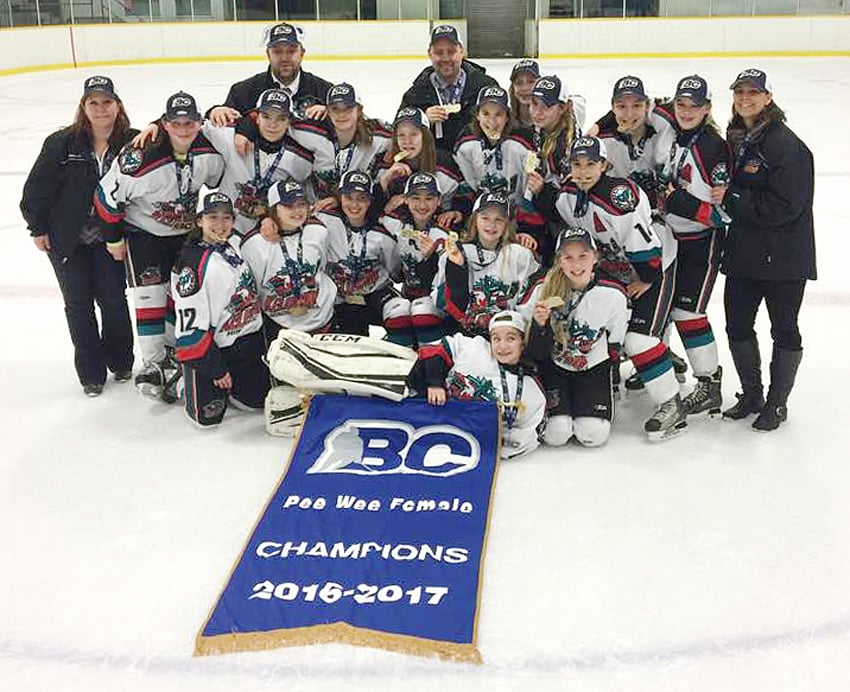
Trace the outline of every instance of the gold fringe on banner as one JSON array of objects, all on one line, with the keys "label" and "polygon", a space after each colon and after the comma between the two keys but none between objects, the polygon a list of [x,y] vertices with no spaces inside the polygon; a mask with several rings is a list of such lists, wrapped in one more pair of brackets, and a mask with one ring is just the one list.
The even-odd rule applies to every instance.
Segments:
[{"label": "gold fringe on banner", "polygon": [[387,650],[412,655],[427,657],[438,657],[444,660],[465,663],[482,664],[482,656],[474,644],[462,644],[426,639],[408,635],[390,634],[356,627],[342,622],[332,624],[250,633],[234,633],[205,637],[199,634],[196,640],[194,656],[213,655],[246,651],[262,651],[281,647],[333,643],[341,643]]}]

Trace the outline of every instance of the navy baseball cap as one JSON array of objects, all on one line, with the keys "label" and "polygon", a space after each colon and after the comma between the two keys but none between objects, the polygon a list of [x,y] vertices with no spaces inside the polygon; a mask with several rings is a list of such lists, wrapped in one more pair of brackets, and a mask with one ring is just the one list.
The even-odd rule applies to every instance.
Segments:
[{"label": "navy baseball cap", "polygon": [[527,73],[531,74],[536,78],[540,78],[540,70],[539,63],[532,59],[522,59],[513,66],[509,80],[513,81],[518,74]]},{"label": "navy baseball cap", "polygon": [[262,92],[257,102],[256,106],[257,112],[265,112],[273,109],[281,111],[284,115],[288,117],[292,114],[291,99],[289,95],[286,91],[279,89],[269,89]]},{"label": "navy baseball cap", "polygon": [[647,97],[643,83],[641,79],[635,76],[626,76],[619,79],[615,84],[612,95],[612,100],[615,100],[622,96],[631,95],[643,100],[647,100]]},{"label": "navy baseball cap", "polygon": [[340,104],[349,107],[353,107],[357,105],[361,105],[361,102],[354,87],[348,83],[340,83],[331,87],[327,94],[326,101],[326,105]]},{"label": "navy baseball cap", "polygon": [[509,99],[507,91],[496,85],[483,87],[479,90],[477,98],[476,106],[480,108],[484,104],[489,102],[494,103],[502,107],[505,111],[509,111]]},{"label": "navy baseball cap", "polygon": [[423,111],[414,107],[402,107],[397,113],[393,123],[393,127],[397,126],[399,123],[407,121],[412,123],[418,127],[429,127],[429,122]]},{"label": "navy baseball cap", "polygon": [[372,193],[373,183],[371,178],[366,172],[356,171],[347,171],[342,177],[339,184],[339,190],[340,194],[349,194],[353,192],[363,192],[371,197]]},{"label": "navy baseball cap", "polygon": [[476,199],[471,213],[477,213],[491,207],[496,207],[502,211],[505,216],[509,216],[510,212],[510,203],[507,197],[501,193],[491,192],[484,192]]},{"label": "navy baseball cap", "polygon": [[769,93],[773,92],[772,86],[765,72],[754,68],[750,68],[739,73],[730,87],[732,91],[738,86],[745,83],[750,84],[760,92]]},{"label": "navy baseball cap", "polygon": [[298,45],[303,45],[301,38],[304,31],[300,28],[284,22],[273,26],[268,31],[266,39],[266,48],[270,48],[274,46],[283,44]]},{"label": "navy baseball cap", "polygon": [[166,105],[165,120],[172,121],[182,117],[188,118],[194,120],[201,120],[201,115],[198,109],[194,97],[185,92],[181,91],[169,97]]},{"label": "navy baseball cap", "polygon": [[113,82],[110,78],[103,76],[93,76],[86,79],[84,83],[84,98],[96,93],[101,93],[114,100],[119,100],[115,91]]},{"label": "navy baseball cap", "polygon": [[676,89],[675,98],[687,98],[693,101],[697,106],[701,106],[710,101],[711,101],[711,92],[706,80],[698,75],[691,75],[681,79],[678,83]]},{"label": "navy baseball cap", "polygon": [[548,107],[561,103],[567,103],[569,99],[567,88],[560,78],[554,75],[539,77],[534,86],[531,95],[544,101]]},{"label": "navy baseball cap", "polygon": [[429,46],[434,44],[437,40],[448,40],[457,45],[461,44],[458,32],[454,26],[446,24],[436,25],[433,29],[432,28]]},{"label": "navy baseball cap", "polygon": [[583,136],[574,140],[570,148],[569,157],[571,161],[582,157],[586,157],[592,161],[606,160],[607,156],[607,151],[605,145],[599,138]]},{"label": "navy baseball cap", "polygon": [[220,192],[211,192],[203,198],[202,214],[208,214],[216,212],[224,212],[233,216],[234,212],[232,202],[229,196]]},{"label": "navy baseball cap", "polygon": [[299,182],[294,180],[279,180],[269,189],[268,196],[268,203],[269,207],[273,207],[277,204],[291,205],[300,200],[306,200],[306,196],[303,185]]},{"label": "navy baseball cap", "polygon": [[426,172],[418,172],[411,175],[406,182],[404,192],[405,196],[410,196],[417,192],[424,192],[430,196],[438,197],[442,194],[439,183],[433,174]]},{"label": "navy baseball cap", "polygon": [[560,251],[565,244],[571,242],[582,242],[595,250],[597,246],[596,242],[591,233],[583,228],[572,226],[568,226],[559,233],[556,245],[556,250]]}]

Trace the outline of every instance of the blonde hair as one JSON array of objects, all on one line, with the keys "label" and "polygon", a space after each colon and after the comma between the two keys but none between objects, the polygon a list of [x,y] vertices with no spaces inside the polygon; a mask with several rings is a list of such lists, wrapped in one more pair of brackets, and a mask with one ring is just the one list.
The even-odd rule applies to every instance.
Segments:
[{"label": "blonde hair", "polygon": [[[570,283],[567,277],[558,265],[556,256],[555,264],[549,269],[544,279],[539,299],[541,301],[553,296],[557,296],[563,299],[565,304],[569,304],[572,290]],[[568,341],[564,324],[561,320],[556,321],[550,318],[554,338],[559,344],[564,344]]]},{"label": "blonde hair", "polygon": [[552,131],[546,134],[541,150],[541,158],[546,161],[556,148],[558,140],[563,131],[565,134],[565,148],[567,152],[576,136],[576,125],[575,118],[571,101],[567,101],[560,117]]}]

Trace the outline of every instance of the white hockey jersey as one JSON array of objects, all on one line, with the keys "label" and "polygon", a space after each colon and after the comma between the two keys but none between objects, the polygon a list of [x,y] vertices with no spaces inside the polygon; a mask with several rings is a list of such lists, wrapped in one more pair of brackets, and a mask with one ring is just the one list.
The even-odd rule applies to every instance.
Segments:
[{"label": "white hockey jersey", "polygon": [[145,150],[134,149],[131,144],[127,144],[100,181],[95,193],[95,208],[104,225],[104,237],[107,242],[119,240],[124,223],[157,236],[172,236],[184,234],[196,227],[198,194],[202,185],[213,188],[219,186],[224,170],[224,159],[203,134],[199,134],[192,144],[183,164],[177,160],[167,137]]},{"label": "white hockey jersey", "polygon": [[598,244],[601,257],[599,265],[602,270],[625,285],[638,278],[650,284],[676,259],[675,247],[662,253],[662,243],[652,227],[650,206],[647,195],[631,180],[604,175],[588,193],[582,192],[571,180],[562,187],[556,203],[557,212],[567,224],[580,227],[592,233]]},{"label": "white hockey jersey", "polygon": [[217,348],[229,347],[240,337],[259,331],[263,324],[257,284],[247,263],[243,260],[232,238],[230,242],[212,245],[201,240],[188,242],[181,250],[171,276],[171,293],[174,299],[176,352],[179,361],[196,363],[202,368],[204,363],[209,363],[211,372],[216,373],[215,361],[218,357]]},{"label": "white hockey jersey", "polygon": [[645,134],[636,142],[629,136],[618,132],[616,119],[612,111],[596,122],[599,129],[597,137],[604,142],[606,149],[606,158],[610,166],[608,173],[613,177],[629,178],[641,187],[647,195],[652,209],[657,207],[658,190],[663,180],[661,176],[666,164],[669,148],[675,137],[674,125],[666,118],[666,114],[652,108],[647,114]]},{"label": "white hockey jersey", "polygon": [[345,148],[340,147],[332,124],[327,121],[302,120],[293,122],[289,134],[303,149],[299,154],[293,177],[301,182],[310,180],[313,193],[317,199],[332,195],[335,191],[342,175],[349,170],[364,171],[374,178],[381,158],[391,145],[392,134],[386,125],[376,120],[368,121],[372,134],[372,142],[368,146],[352,142]]},{"label": "white hockey jersey", "polygon": [[[396,242],[396,249],[400,264],[402,291],[404,297],[411,300],[424,297],[430,294],[437,269],[437,262],[447,235],[445,230],[433,223],[422,229],[417,229],[406,207],[401,207],[394,212],[381,218],[382,225],[392,236]],[[438,244],[426,261],[419,249],[416,231],[424,231],[431,240]]]},{"label": "white hockey jersey", "polygon": [[254,141],[250,151],[243,156],[236,151],[234,141],[235,129],[231,127],[217,127],[207,120],[203,127],[202,132],[224,159],[225,167],[219,190],[228,195],[233,202],[236,230],[243,235],[252,229],[267,212],[267,191],[278,180],[295,177],[295,173],[303,154],[299,145],[288,135],[284,136],[279,149],[269,150],[258,141]]},{"label": "white hockey jersey", "polygon": [[482,400],[502,402],[502,435],[501,458],[511,458],[530,452],[539,446],[537,430],[543,420],[545,412],[545,397],[537,381],[518,367],[501,366],[492,355],[489,342],[481,336],[473,337],[457,334],[443,338],[440,343],[420,347],[420,359],[438,358],[450,368],[445,381],[448,397],[464,400]]},{"label": "white hockey jersey", "polygon": [[[586,371],[609,359],[612,351],[620,352],[628,326],[630,314],[627,295],[620,283],[601,276],[596,276],[584,291],[572,291],[564,306],[551,311],[548,326],[553,337],[551,351],[547,356],[559,367],[569,371]],[[536,304],[542,291],[542,282],[535,289],[528,302],[532,305]]]},{"label": "white hockey jersey", "polygon": [[476,134],[469,129],[460,136],[455,145],[454,158],[464,178],[463,184],[459,187],[458,194],[474,197],[485,191],[501,192],[511,199],[515,206],[522,203],[527,184],[526,162],[529,154],[536,153],[529,133],[521,130],[512,133],[495,143],[490,142],[486,136]]},{"label": "white hockey jersey", "polygon": [[[463,182],[463,177],[454,159],[449,152],[439,148],[436,153],[437,157],[436,169],[433,173],[437,179],[441,192],[440,210],[447,211],[454,209],[454,199],[459,186]],[[387,200],[396,195],[400,195],[404,193],[405,186],[408,178],[399,176],[393,178],[388,185],[386,193]],[[380,183],[384,180],[393,164],[385,157],[378,163],[378,170],[375,177],[376,181]],[[410,167],[413,173],[419,172],[416,162],[407,160],[403,162]]]},{"label": "white hockey jersey", "polygon": [[667,196],[664,205],[664,220],[678,240],[705,237],[724,225],[722,215],[711,201],[711,190],[713,186],[729,184],[728,152],[725,141],[715,132],[703,126],[694,131],[684,132],[677,130],[671,141],[664,160],[663,180],[673,184],[675,190]]},{"label": "white hockey jersey", "polygon": [[326,272],[328,245],[328,232],[324,225],[316,219],[308,219],[301,230],[281,235],[280,242],[267,241],[256,228],[243,237],[240,248],[242,255],[257,279],[263,312],[282,327],[311,332],[324,327],[331,318],[338,289]]},{"label": "white hockey jersey", "polygon": [[325,224],[328,234],[328,251],[326,273],[331,277],[337,288],[337,302],[356,302],[358,297],[366,296],[389,284],[392,276],[398,273],[399,261],[397,244],[393,236],[380,224],[371,224],[362,229],[353,229],[346,218],[341,212],[321,212],[316,217]]},{"label": "white hockey jersey", "polygon": [[540,267],[531,251],[517,243],[502,244],[494,250],[486,250],[476,243],[463,243],[461,248],[467,262],[461,267],[449,262],[445,254],[440,257],[432,295],[437,308],[447,313],[459,323],[464,331],[470,334],[487,334],[490,318],[496,313],[503,310],[514,310],[527,301],[528,293],[531,289],[533,277]]}]

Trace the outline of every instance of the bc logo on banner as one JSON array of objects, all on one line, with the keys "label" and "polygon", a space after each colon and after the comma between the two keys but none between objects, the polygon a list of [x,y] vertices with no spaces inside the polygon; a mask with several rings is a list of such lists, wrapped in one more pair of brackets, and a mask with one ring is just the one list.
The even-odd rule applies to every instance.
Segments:
[{"label": "bc logo on banner", "polygon": [[444,407],[431,407],[421,399],[395,403],[377,399],[329,395],[313,397],[286,473],[270,499],[217,602],[196,640],[197,655],[336,641],[480,663],[476,644],[481,572],[498,455],[499,411],[494,403],[449,401]]}]

